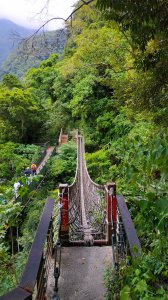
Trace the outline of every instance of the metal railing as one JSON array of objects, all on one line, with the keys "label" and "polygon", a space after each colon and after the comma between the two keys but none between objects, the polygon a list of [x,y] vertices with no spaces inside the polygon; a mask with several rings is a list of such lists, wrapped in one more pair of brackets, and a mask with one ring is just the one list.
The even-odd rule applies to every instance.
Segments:
[{"label": "metal railing", "polygon": [[109,198],[110,209],[110,213],[109,234],[111,234],[112,252],[114,269],[118,270],[122,263],[130,264],[131,260],[135,258],[136,256],[140,254],[141,250],[141,246],[129,211],[123,196],[121,195],[116,195],[116,187],[113,182],[112,188],[107,191]]},{"label": "metal railing", "polygon": [[22,277],[18,286],[6,294],[0,297],[1,300],[27,300],[32,299],[41,300],[46,299],[46,292],[48,280],[49,271],[53,254],[53,228],[52,215],[54,204],[54,199],[48,198],[45,205],[42,215],[29,255]]},{"label": "metal railing", "polygon": [[62,207],[61,205],[60,210],[58,222],[58,235],[54,250],[54,280],[55,278],[54,287],[54,291],[53,300],[59,300],[58,289],[58,282],[60,274],[61,264],[61,237],[60,239],[61,233],[61,227],[62,211]]}]

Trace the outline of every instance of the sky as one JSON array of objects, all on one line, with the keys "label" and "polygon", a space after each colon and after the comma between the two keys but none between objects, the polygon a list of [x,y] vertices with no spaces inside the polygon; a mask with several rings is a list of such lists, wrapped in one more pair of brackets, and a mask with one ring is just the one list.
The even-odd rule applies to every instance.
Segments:
[{"label": "sky", "polygon": [[[19,25],[30,28],[38,28],[43,25],[45,21],[54,17],[60,17],[66,19],[73,10],[73,6],[78,0],[0,0],[0,19],[8,19]],[[53,21],[48,24],[46,28],[48,30],[54,30],[63,27],[63,21],[57,21]],[[47,5],[48,2],[48,7]]]}]

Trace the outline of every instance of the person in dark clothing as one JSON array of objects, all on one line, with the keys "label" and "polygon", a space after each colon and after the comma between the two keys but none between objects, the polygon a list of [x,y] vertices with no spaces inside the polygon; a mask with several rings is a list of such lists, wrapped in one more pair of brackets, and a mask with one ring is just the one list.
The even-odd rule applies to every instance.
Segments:
[{"label": "person in dark clothing", "polygon": [[32,173],[30,168],[28,167],[24,170],[24,174],[26,177],[26,183],[29,185],[30,184],[32,180],[31,177]]},{"label": "person in dark clothing", "polygon": [[29,167],[27,167],[24,171],[24,175],[28,177],[29,176],[31,175],[31,171]]}]

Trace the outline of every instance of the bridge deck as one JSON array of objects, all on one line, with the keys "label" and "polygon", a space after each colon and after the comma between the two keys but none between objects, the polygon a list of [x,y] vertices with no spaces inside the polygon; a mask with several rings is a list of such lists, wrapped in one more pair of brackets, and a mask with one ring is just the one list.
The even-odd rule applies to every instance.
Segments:
[{"label": "bridge deck", "polygon": [[37,168],[37,174],[39,174],[42,168],[43,168],[47,161],[50,157],[51,156],[53,151],[54,151],[55,147],[53,146],[51,146],[47,148],[45,157],[43,159]]},{"label": "bridge deck", "polygon": [[[61,269],[60,276],[58,284],[58,294],[61,300],[103,300],[106,290],[103,281],[104,271],[107,267],[111,267],[112,261],[112,250],[110,246],[106,246],[100,247],[94,246],[92,247],[63,247],[61,257]],[[47,298],[50,299],[53,293],[54,281],[52,277],[50,281],[49,280],[50,285]]]}]

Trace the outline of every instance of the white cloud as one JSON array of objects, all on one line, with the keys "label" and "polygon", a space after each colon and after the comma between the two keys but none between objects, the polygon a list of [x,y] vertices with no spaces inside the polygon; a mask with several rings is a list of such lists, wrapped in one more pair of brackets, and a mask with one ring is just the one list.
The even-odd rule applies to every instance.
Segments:
[{"label": "white cloud", "polygon": [[[37,28],[50,18],[56,17],[67,18],[73,9],[73,5],[78,1],[76,0],[0,0],[0,18],[4,18],[9,19],[14,22],[20,25],[33,28]],[[63,26],[63,21],[49,22],[48,29],[56,29]]]}]

